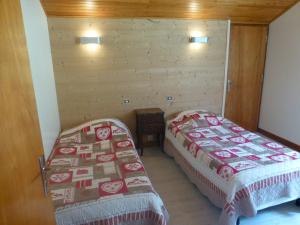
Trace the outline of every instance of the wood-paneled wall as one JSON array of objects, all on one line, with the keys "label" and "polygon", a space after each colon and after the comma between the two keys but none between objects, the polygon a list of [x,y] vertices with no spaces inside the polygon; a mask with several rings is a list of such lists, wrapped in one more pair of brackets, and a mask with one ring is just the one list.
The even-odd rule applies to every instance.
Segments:
[{"label": "wood-paneled wall", "polygon": [[[62,128],[67,128],[91,119],[107,117],[116,117],[125,121],[130,128],[134,129],[134,109],[146,107],[160,107],[168,114],[186,109],[203,108],[219,113],[221,112],[222,104],[226,51],[227,21],[175,20],[169,19],[78,19],[48,18],[59,106]],[[102,38],[102,44],[97,48],[93,50],[84,45],[76,44],[76,38],[85,35],[88,30],[99,34]],[[197,33],[209,37],[209,43],[197,45],[189,43],[189,36]],[[172,96],[174,101],[167,101],[167,96]],[[123,103],[126,99],[130,100],[128,104]]]}]

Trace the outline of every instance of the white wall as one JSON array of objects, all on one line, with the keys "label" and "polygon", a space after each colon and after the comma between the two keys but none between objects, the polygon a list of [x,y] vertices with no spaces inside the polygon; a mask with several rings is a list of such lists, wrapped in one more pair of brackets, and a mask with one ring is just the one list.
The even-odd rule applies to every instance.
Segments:
[{"label": "white wall", "polygon": [[45,157],[48,157],[52,149],[54,143],[60,131],[60,124],[58,108],[52,61],[48,29],[47,18],[39,0],[21,0],[21,4],[26,37],[33,82],[39,119],[40,126]]},{"label": "white wall", "polygon": [[273,22],[270,24],[268,47],[263,92],[259,127],[299,145],[300,143],[300,3],[297,3],[294,7]]}]

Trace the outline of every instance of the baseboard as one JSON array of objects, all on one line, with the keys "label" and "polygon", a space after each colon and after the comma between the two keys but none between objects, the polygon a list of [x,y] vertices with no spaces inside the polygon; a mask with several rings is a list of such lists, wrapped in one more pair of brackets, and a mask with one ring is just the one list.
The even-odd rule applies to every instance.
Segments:
[{"label": "baseboard", "polygon": [[266,136],[267,137],[279,142],[288,147],[300,152],[300,145],[298,145],[283,138],[269,132],[260,128],[259,127],[257,131],[262,134]]}]

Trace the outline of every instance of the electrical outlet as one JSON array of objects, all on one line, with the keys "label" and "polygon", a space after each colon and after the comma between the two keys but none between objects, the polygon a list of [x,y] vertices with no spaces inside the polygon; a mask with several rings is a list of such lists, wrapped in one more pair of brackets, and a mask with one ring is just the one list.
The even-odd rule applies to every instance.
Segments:
[{"label": "electrical outlet", "polygon": [[166,99],[168,101],[173,101],[173,96],[167,96]]},{"label": "electrical outlet", "polygon": [[129,99],[124,99],[123,102],[125,104],[129,104],[130,100],[129,102]]}]

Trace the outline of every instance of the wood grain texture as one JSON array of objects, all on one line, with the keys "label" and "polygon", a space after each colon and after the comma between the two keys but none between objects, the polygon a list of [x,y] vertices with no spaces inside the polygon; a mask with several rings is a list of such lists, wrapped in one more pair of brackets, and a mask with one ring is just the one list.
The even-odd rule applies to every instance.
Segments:
[{"label": "wood grain texture", "polygon": [[227,95],[225,111],[225,117],[233,121],[247,129],[252,131],[256,131],[258,126],[263,78],[266,49],[268,26],[255,26],[233,25],[231,28],[231,40],[230,47],[229,66],[228,79],[232,81],[232,84]]},{"label": "wood grain texture", "polygon": [[[125,121],[133,131],[135,124],[134,109],[145,108],[159,107],[165,111],[166,115],[183,110],[195,108],[205,108],[220,114],[222,103],[226,45],[227,21],[176,20],[116,19],[76,19],[48,18],[55,75],[62,128],[67,128],[87,120],[104,117],[117,117]],[[82,45],[75,44],[76,37],[83,35],[88,30],[98,31],[104,41],[96,51],[91,52]],[[196,30],[209,37],[209,43],[198,46],[189,43],[189,37]],[[170,102],[166,100],[166,96],[172,96],[174,100]],[[129,99],[129,104],[123,104],[123,99]]]},{"label": "wood grain texture", "polygon": [[44,8],[48,16],[73,17],[91,17],[114,18],[128,18],[147,17],[170,18],[204,19],[230,19],[235,23],[261,23],[268,24],[283,12],[299,0],[217,0],[219,1],[211,0],[72,0],[41,0]]},{"label": "wood grain texture", "polygon": [[0,110],[0,141],[1,145],[0,158],[0,169],[1,173],[0,180],[0,224],[5,225],[11,225],[15,224],[22,225],[28,224],[35,225],[45,224],[46,225],[55,224],[51,203],[50,199],[44,197],[38,164],[38,156],[42,155],[42,146],[40,134],[30,70],[20,4],[18,0],[11,0],[9,1],[0,1],[0,31],[1,35],[0,50],[0,101],[1,105]]}]

